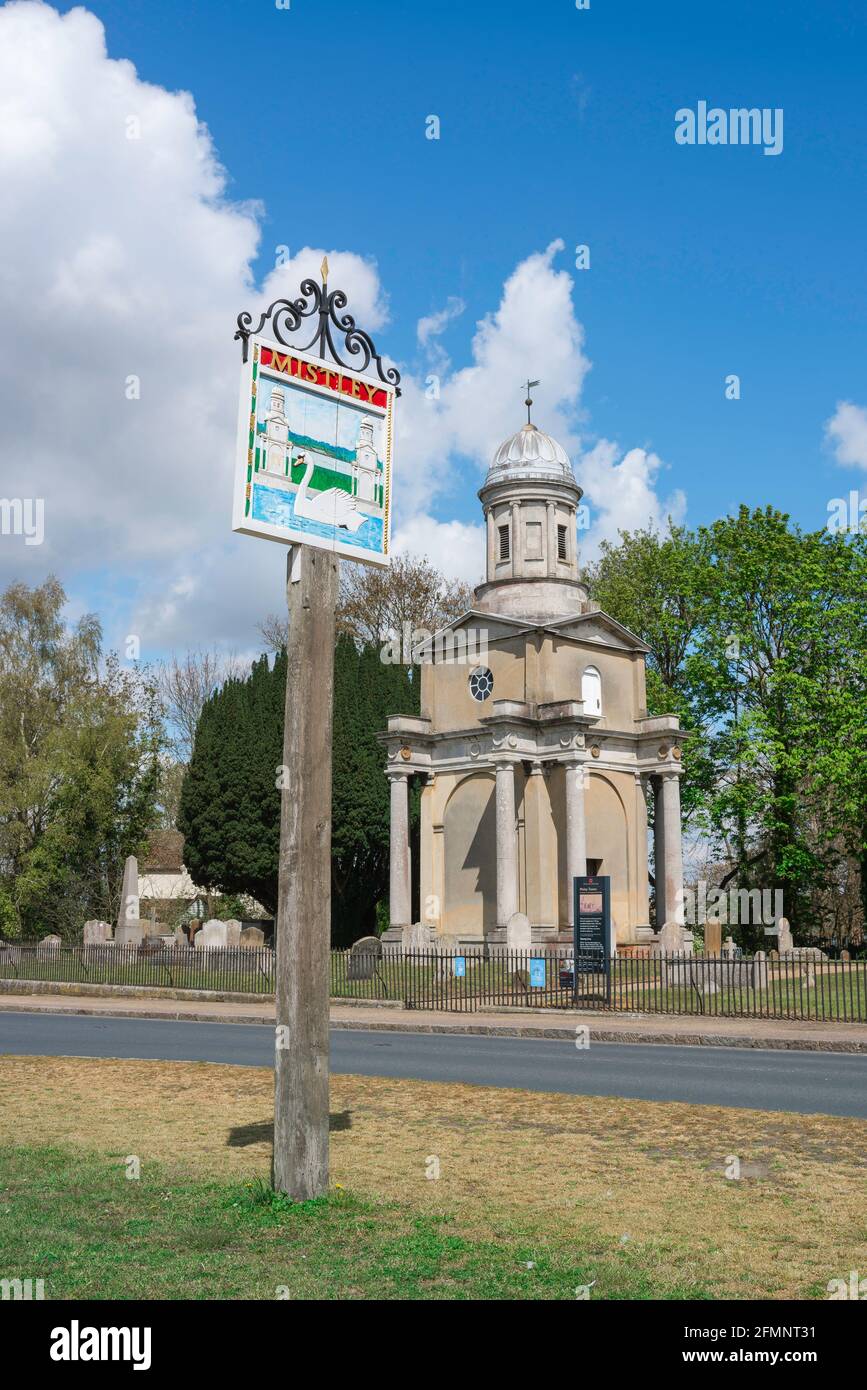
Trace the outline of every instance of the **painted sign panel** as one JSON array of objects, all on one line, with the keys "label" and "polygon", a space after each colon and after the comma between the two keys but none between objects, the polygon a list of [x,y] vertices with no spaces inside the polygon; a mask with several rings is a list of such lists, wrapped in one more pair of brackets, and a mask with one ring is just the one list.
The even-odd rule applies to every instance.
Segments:
[{"label": "painted sign panel", "polygon": [[546,984],[546,960],[543,958],[531,958],[530,962],[529,981],[530,987],[537,988],[545,988]]},{"label": "painted sign panel", "polygon": [[370,563],[387,566],[390,562],[391,471],[395,388],[285,347],[260,336],[252,336],[242,374],[232,529],[290,544],[306,544]]}]

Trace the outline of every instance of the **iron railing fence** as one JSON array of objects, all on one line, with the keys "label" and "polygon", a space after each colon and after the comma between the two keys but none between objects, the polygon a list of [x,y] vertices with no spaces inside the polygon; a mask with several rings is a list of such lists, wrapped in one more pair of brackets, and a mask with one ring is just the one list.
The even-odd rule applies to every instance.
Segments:
[{"label": "iron railing fence", "polygon": [[[460,952],[433,948],[410,952],[388,946],[381,952],[331,951],[331,994],[334,998],[393,1001],[409,1008],[467,1012],[508,1007],[592,1010],[639,1014],[670,1014],[867,1023],[867,960],[825,960],[797,953],[774,959],[678,955],[616,956],[604,972],[579,959],[577,972],[568,947],[517,952],[494,946]],[[74,947],[27,943],[0,946],[0,979],[181,988],[200,991],[274,995],[275,952],[263,946],[201,949],[146,942],[141,945],[100,944]]]},{"label": "iron railing fence", "polygon": [[71,947],[24,943],[0,946],[0,978],[63,983],[108,984],[177,988],[225,992],[268,994],[274,991],[274,953],[270,948],[256,947],[204,948],[170,947],[145,941],[142,945],[110,943]]},{"label": "iron railing fence", "polygon": [[637,1014],[647,1013],[851,1022],[867,1022],[867,961],[825,960],[797,953],[774,959],[681,955],[615,956],[606,972],[579,958],[577,972],[569,948],[517,952],[491,947],[461,952],[421,951],[375,957],[353,957],[354,980],[348,979],[348,953],[332,953],[332,994],[341,997],[402,999],[407,1008],[467,1012],[488,1008],[518,1007],[599,1010]]}]

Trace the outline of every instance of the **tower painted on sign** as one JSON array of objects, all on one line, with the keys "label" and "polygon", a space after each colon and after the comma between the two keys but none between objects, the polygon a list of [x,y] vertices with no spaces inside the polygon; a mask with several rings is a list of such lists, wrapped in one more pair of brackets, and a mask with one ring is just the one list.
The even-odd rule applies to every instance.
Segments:
[{"label": "tower painted on sign", "polygon": [[[391,939],[435,938],[466,946],[507,942],[510,922],[518,913],[528,916],[534,944],[571,941],[573,877],[591,872],[610,876],[613,927],[618,945],[629,949],[649,938],[648,797],[654,798],[657,925],[683,919],[680,789],[682,733],[676,716],[648,717],[645,690],[646,644],[594,604],[580,578],[576,520],[582,494],[564,448],[528,419],[527,423],[496,450],[479,495],[486,523],[486,579],[475,591],[473,607],[447,630],[485,632],[488,652],[483,665],[444,660],[422,665],[420,716],[390,718],[384,739],[391,790]],[[421,782],[419,892],[421,922],[413,928],[408,806],[410,778]]]}]

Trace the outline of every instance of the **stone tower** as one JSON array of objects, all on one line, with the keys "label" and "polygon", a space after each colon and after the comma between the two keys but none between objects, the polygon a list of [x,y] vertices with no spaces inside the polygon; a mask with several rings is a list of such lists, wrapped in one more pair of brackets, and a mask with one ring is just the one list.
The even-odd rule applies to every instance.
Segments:
[{"label": "stone tower", "polygon": [[[391,792],[391,939],[422,940],[428,936],[464,946],[507,943],[513,927],[529,918],[532,942],[566,945],[572,940],[574,879],[588,872],[610,879],[613,926],[618,949],[635,949],[649,939],[648,793],[654,800],[657,923],[682,921],[683,897],[680,809],[681,733],[676,715],[647,716],[645,685],[646,644],[591,601],[579,577],[577,514],[582,495],[565,450],[530,421],[497,448],[479,493],[486,524],[486,577],[475,591],[473,606],[437,637],[451,636],[421,668],[421,713],[390,718],[384,739]],[[411,778],[421,787],[419,885],[421,923],[413,924],[408,792]]]},{"label": "stone tower", "polygon": [[568,456],[558,442],[529,422],[497,448],[480,495],[486,522],[486,582],[476,590],[476,606],[482,611],[528,617],[560,615],[579,611],[588,594],[578,580],[577,510],[583,492],[575,480]]}]

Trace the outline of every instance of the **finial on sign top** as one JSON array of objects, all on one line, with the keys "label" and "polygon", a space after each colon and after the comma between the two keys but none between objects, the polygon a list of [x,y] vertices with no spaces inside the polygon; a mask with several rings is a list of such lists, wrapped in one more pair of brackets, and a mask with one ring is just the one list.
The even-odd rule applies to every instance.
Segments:
[{"label": "finial on sign top", "polygon": [[327,283],[328,275],[328,264],[327,255],[323,257],[320,269],[323,286]]},{"label": "finial on sign top", "polygon": [[540,380],[529,380],[524,384],[527,391],[527,397],[525,401],[528,415],[528,425],[531,425],[531,407],[533,403],[532,399],[530,395],[530,390],[534,387],[540,385]]}]

